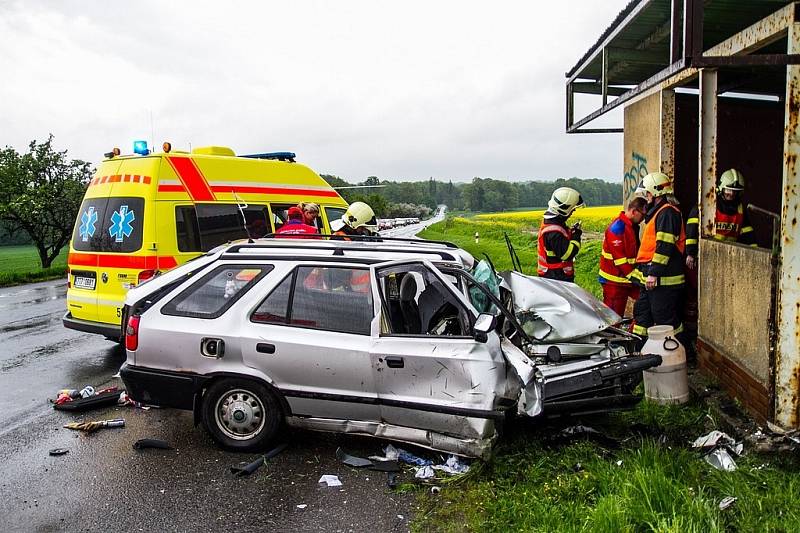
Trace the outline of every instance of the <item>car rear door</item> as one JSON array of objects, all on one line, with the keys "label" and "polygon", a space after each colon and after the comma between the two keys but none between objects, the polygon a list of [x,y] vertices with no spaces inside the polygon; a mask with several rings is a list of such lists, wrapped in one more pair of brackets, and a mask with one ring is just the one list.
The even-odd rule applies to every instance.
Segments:
[{"label": "car rear door", "polygon": [[378,421],[380,417],[370,360],[371,330],[375,316],[373,298],[368,281],[370,272],[366,267],[316,264],[299,266],[276,276],[276,283],[267,285],[261,300],[248,317],[247,337],[242,339],[242,355],[245,364],[263,371],[286,398],[294,415],[349,420]]},{"label": "car rear door", "polygon": [[472,326],[475,316],[448,278],[444,276],[430,263],[423,261],[408,261],[375,267],[376,292],[381,302],[380,331],[373,336],[371,355],[382,418],[385,422],[402,426],[426,429],[472,438],[490,437],[494,431],[494,420],[502,415],[501,409],[513,403],[513,399],[502,397],[506,387],[506,367],[500,348],[498,336],[493,332],[484,343],[473,337]]}]

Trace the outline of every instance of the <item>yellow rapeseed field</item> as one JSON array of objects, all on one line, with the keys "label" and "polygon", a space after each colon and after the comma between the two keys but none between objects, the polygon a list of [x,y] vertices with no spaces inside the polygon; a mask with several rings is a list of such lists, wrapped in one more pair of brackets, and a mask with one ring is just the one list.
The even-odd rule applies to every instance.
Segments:
[{"label": "yellow rapeseed field", "polygon": [[[600,206],[583,208],[576,210],[570,219],[571,222],[580,220],[584,229],[602,232],[612,219],[618,215],[621,210],[621,206]],[[527,211],[479,214],[473,218],[484,223],[503,224],[511,224],[517,226],[539,226],[545,210],[536,210],[534,211]]]}]

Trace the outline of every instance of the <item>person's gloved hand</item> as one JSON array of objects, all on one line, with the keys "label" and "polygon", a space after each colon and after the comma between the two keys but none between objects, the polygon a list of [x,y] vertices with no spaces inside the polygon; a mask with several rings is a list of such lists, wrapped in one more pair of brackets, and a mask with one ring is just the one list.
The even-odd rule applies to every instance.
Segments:
[{"label": "person's gloved hand", "polygon": [[579,242],[581,241],[582,233],[582,229],[579,227],[572,229],[572,240],[575,240]]}]

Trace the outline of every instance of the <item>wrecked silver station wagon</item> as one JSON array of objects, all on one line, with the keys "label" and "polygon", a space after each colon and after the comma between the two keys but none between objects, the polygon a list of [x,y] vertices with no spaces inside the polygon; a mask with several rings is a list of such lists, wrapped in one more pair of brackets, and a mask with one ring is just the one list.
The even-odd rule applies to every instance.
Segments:
[{"label": "wrecked silver station wagon", "polygon": [[120,372],[131,398],[148,404],[192,410],[218,443],[228,449],[248,451],[263,448],[276,439],[285,426],[375,436],[468,456],[487,457],[508,414],[530,416],[601,411],[630,406],[640,399],[632,392],[641,379],[641,370],[660,364],[660,357],[632,353],[636,337],[614,326],[621,318],[577,285],[526,276],[515,271],[498,273],[484,260],[476,265],[471,255],[449,243],[401,240],[361,241],[305,240],[300,238],[233,243],[219,248],[129,291],[124,312],[127,359]]}]

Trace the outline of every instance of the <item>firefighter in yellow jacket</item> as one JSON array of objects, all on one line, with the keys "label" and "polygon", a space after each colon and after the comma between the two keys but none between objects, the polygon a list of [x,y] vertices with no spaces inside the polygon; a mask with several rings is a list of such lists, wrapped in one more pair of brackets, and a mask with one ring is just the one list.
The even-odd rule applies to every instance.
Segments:
[{"label": "firefighter in yellow jacket", "polygon": [[674,198],[672,180],[665,174],[657,172],[648,174],[643,180],[641,185],[644,190],[648,202],[645,216],[646,224],[636,261],[636,265],[630,279],[642,289],[634,306],[634,322],[633,332],[641,336],[647,336],[647,328],[656,325],[672,325],[676,335],[683,331],[681,307],[685,281],[684,268],[685,231],[681,213]]}]

